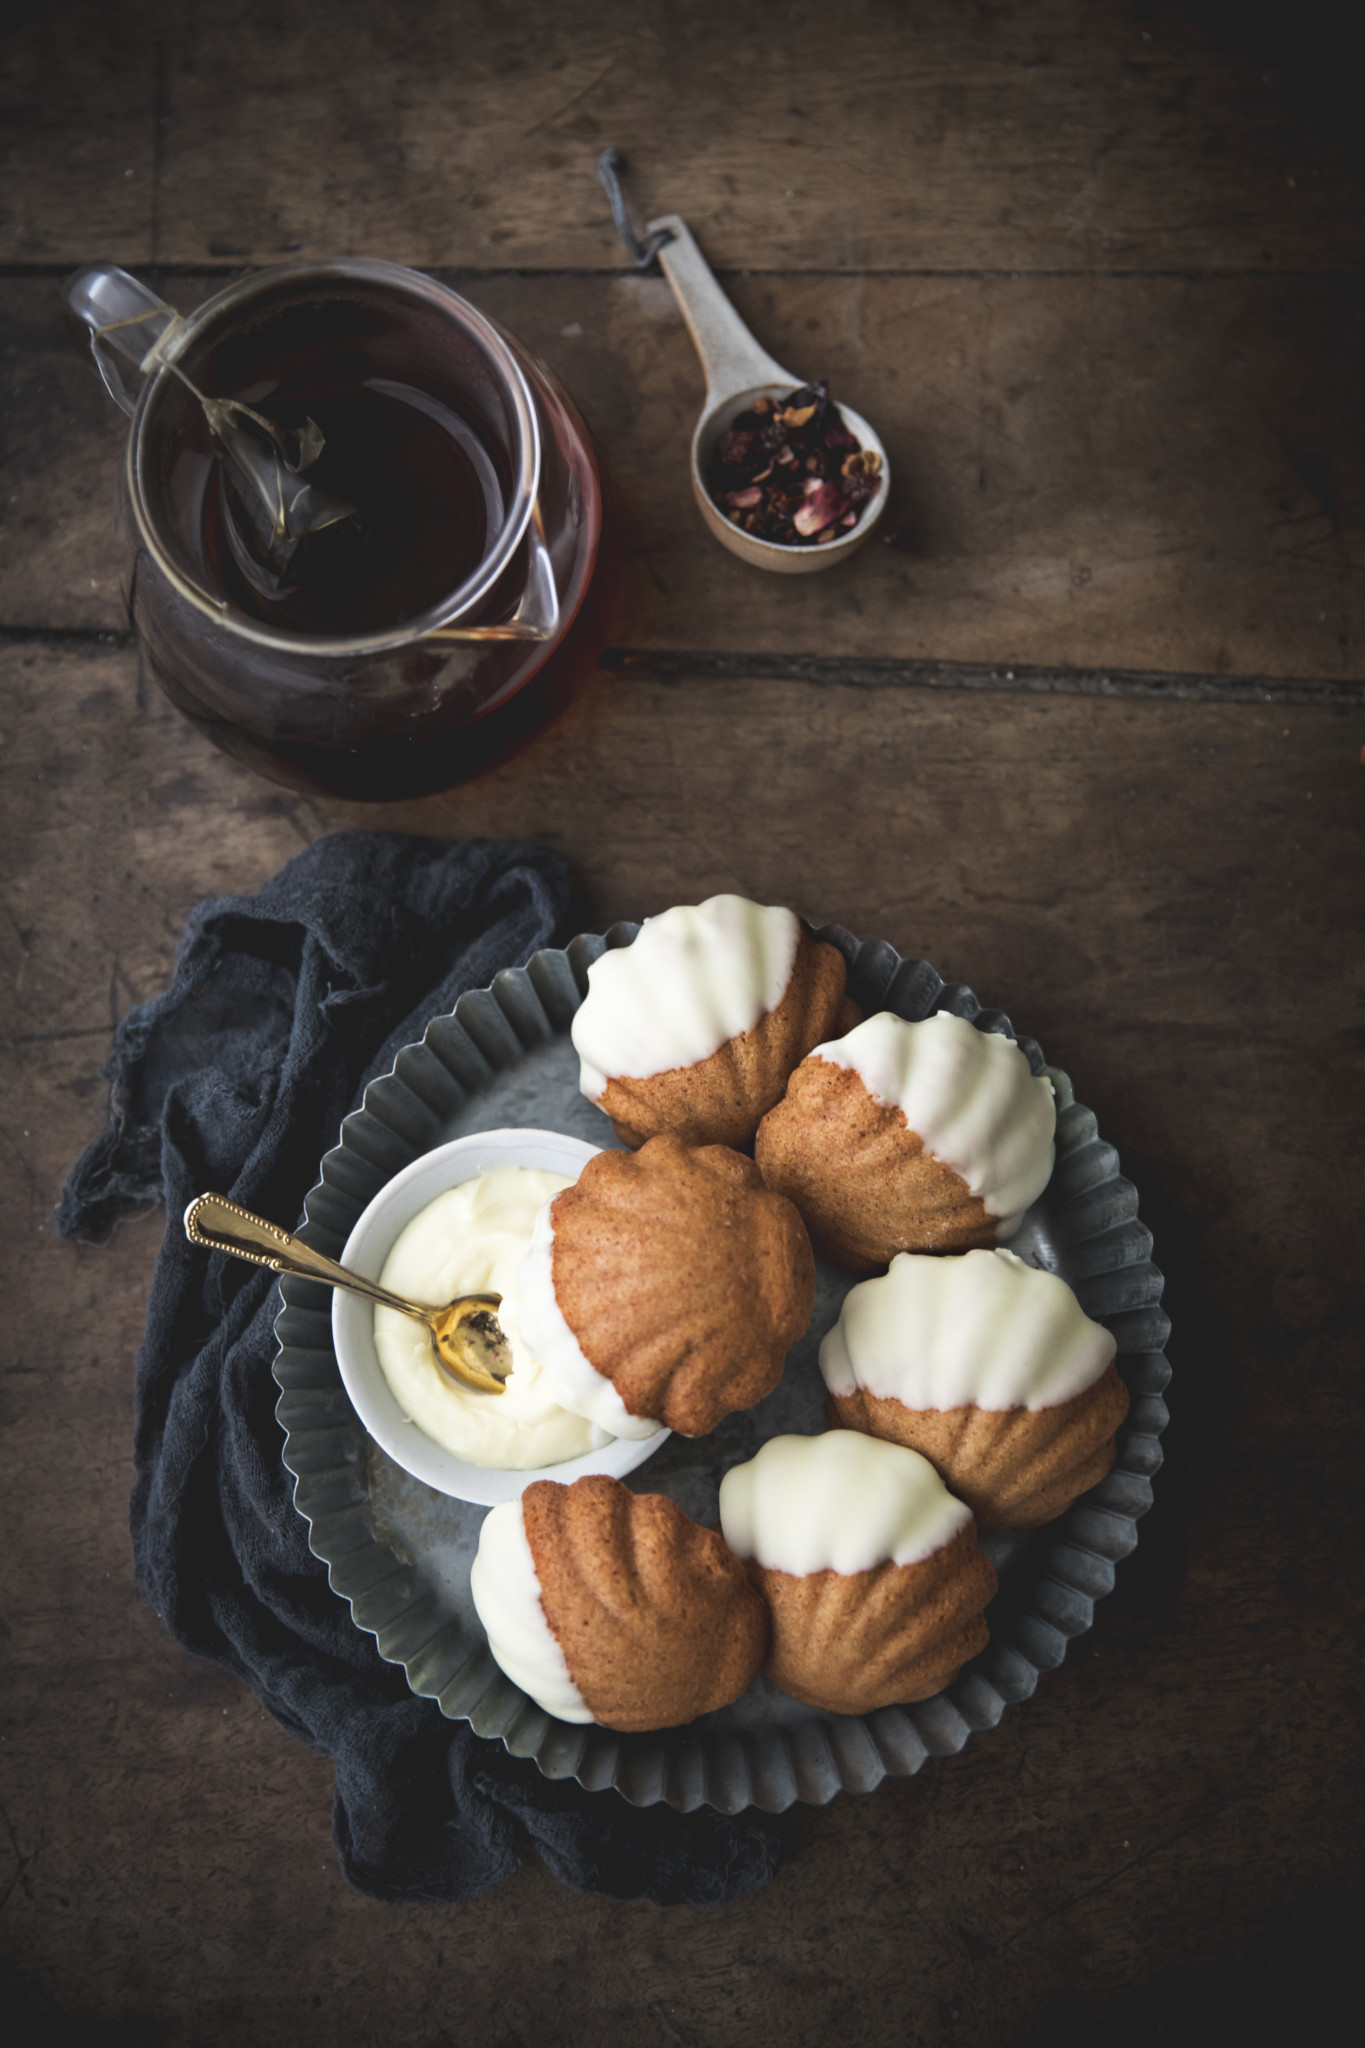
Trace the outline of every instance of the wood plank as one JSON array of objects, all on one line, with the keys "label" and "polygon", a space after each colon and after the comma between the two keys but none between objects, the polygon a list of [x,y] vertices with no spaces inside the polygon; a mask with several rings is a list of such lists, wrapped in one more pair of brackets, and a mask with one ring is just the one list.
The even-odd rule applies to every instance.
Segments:
[{"label": "wood plank", "polygon": [[[0,160],[4,173],[0,209],[0,247],[9,263],[57,262],[64,270],[104,252],[146,262],[153,258],[157,152],[153,111],[155,57],[146,12],[80,7],[23,9],[24,18],[9,20],[0,52]],[[75,259],[66,254],[69,229],[79,233],[84,245]],[[56,228],[57,217],[66,213],[68,230]]]},{"label": "wood plank", "polygon": [[1352,976],[1344,937],[1357,926],[1361,710],[1147,703],[1064,697],[971,699],[774,680],[669,682],[602,674],[563,718],[506,764],[443,795],[402,805],[364,806],[297,796],[227,762],[153,691],[142,695],[132,652],[114,647],[73,653],[37,646],[0,649],[6,889],[14,920],[10,1022],[15,1030],[96,1030],[166,981],[183,920],[199,896],[255,886],[297,849],[340,824],[392,825],[451,836],[536,836],[565,850],[582,882],[577,919],[598,925],[732,886],[883,937],[976,985],[984,1001],[1014,1003],[1022,1026],[1052,1041],[1079,1004],[1087,1020],[1108,1011],[1141,1024],[1210,1029],[1253,999],[1284,1025],[1315,975]]},{"label": "wood plank", "polygon": [[[1359,1599],[1359,1404],[1348,1399],[1354,1353],[1343,1289],[1357,1246],[1361,717],[1338,709],[992,698],[701,680],[685,686],[606,677],[517,760],[451,796],[379,811],[292,799],[224,761],[157,700],[141,702],[129,651],[0,650],[0,779],[7,1046],[0,1111],[9,1308],[3,1379],[7,1481],[5,1957],[23,2040],[63,2016],[172,2045],[232,2036],[266,2044],[329,2039],[438,2041],[459,2034],[588,2043],[640,2039],[641,2013],[662,2037],[741,2048],[761,2029],[792,2043],[1094,2039],[1133,2005],[1169,2025],[1196,1993],[1226,2011],[1331,1971],[1334,1907],[1354,1852],[1348,1638]],[[1175,1415],[1155,1510],[1096,1627],[1025,1707],[920,1778],[792,1818],[793,1859],[774,1887],[722,1913],[657,1912],[565,1892],[533,1865],[457,1915],[386,1910],[345,1890],[327,1839],[328,1774],[226,1679],[181,1657],[132,1588],[124,1524],[131,1367],[158,1224],[131,1225],[105,1250],[54,1243],[48,1212],[68,1163],[103,1117],[97,1072],[112,1014],[162,985],[188,907],[202,893],[251,888],[320,830],[367,822],[448,834],[534,832],[570,855],[582,928],[731,885],[887,937],[1004,1004],[1071,1072],[1136,1181],[1169,1278]]]},{"label": "wood plank", "polygon": [[[1171,279],[735,279],[736,301],[767,344],[798,373],[821,373],[879,424],[893,461],[894,496],[877,537],[837,574],[777,579],[739,564],[706,536],[690,496],[685,455],[701,392],[700,371],[666,285],[659,279],[483,276],[451,280],[521,336],[565,378],[597,429],[626,507],[629,579],[613,638],[623,647],[746,652],[1359,679],[1365,672],[1365,455],[1358,370],[1365,332],[1359,280]],[[10,447],[0,474],[0,625],[111,630],[124,625],[112,510],[123,420],[57,328],[47,280],[0,283]],[[165,287],[187,309],[215,285],[199,273]]]},{"label": "wood plank", "polygon": [[9,38],[4,99],[14,110],[0,260],[71,265],[103,252],[130,264],[363,252],[415,264],[619,269],[621,255],[594,168],[608,141],[628,152],[640,209],[689,215],[719,265],[783,270],[1355,268],[1365,208],[1346,143],[1313,110],[1335,107],[1334,69],[1346,62],[1345,28],[1319,7],[1282,54],[1311,53],[1308,100],[1267,61],[1255,28],[1224,8],[1215,35],[1195,11],[1039,0],[967,10],[935,0],[909,10],[850,0],[833,17],[775,16],[760,0],[680,7],[651,0],[625,10],[601,0],[550,10],[520,0],[495,8],[433,9],[415,0],[374,8],[314,0],[278,12],[142,0],[115,10],[79,0],[60,9],[33,9]]}]

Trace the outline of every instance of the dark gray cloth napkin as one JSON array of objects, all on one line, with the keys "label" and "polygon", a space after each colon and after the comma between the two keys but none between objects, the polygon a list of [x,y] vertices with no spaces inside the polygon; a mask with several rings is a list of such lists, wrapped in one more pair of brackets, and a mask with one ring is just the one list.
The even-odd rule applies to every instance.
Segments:
[{"label": "dark gray cloth napkin", "polygon": [[563,859],[533,843],[442,842],[389,833],[345,832],[318,841],[252,896],[205,901],[191,914],[171,988],[122,1020],[109,1061],[109,1126],[74,1167],[57,1214],[61,1234],[99,1240],[130,1210],[161,1201],[169,1223],[155,1270],[136,1381],[136,1467],[130,1523],[138,1581],[178,1641],[238,1673],[285,1728],[335,1760],[334,1837],[346,1877],[382,1899],[448,1902],[490,1887],[512,1868],[525,1840],[570,1885],[665,1903],[719,1903],[765,1883],[778,1865],[780,1826],[764,1816],[633,1808],[617,1794],[553,1782],[410,1692],[402,1669],[383,1662],[312,1554],[282,1461],[271,1365],[278,1298],[269,1272],[189,1246],[178,1220],[193,1195],[212,1188],[273,1219],[295,1221],[343,1117],[432,1018],[557,936],[570,893]]}]

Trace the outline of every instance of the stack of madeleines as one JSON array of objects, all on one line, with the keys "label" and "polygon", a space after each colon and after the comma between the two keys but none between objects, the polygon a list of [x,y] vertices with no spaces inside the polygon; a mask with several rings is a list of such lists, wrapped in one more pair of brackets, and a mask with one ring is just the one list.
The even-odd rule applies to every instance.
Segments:
[{"label": "stack of madeleines", "polygon": [[679,1725],[737,1699],[761,1670],[793,1697],[830,1713],[861,1714],[930,1697],[984,1647],[996,1576],[977,1535],[1049,1522],[1108,1471],[1128,1404],[1111,1334],[1087,1317],[1067,1285],[1003,1249],[1053,1172],[1054,1094],[1012,1041],[945,1012],[911,1024],[886,1011],[865,1019],[846,995],[843,955],[811,938],[791,912],[721,896],[646,920],[633,944],[596,960],[573,1030],[584,1094],[605,1111],[628,1151],[601,1152],[542,1210],[518,1280],[522,1334],[564,1407],[626,1437],[668,1428],[696,1438],[771,1393],[814,1308],[815,1251],[862,1274],[819,1349],[830,1430],[815,1437],[776,1436],[721,1480],[719,1530],[701,1527],[671,1501],[602,1477],[535,1482],[486,1517],[472,1574],[473,1597],[498,1665],[551,1714],[627,1732]]}]

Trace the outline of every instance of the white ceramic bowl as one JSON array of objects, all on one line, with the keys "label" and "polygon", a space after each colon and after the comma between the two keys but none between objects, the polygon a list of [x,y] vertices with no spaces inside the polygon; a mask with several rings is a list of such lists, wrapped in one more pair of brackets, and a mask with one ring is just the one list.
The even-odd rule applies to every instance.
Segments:
[{"label": "white ceramic bowl", "polygon": [[[648,1439],[615,1439],[599,1450],[559,1464],[528,1470],[487,1469],[461,1458],[426,1435],[403,1412],[381,1368],[374,1340],[374,1305],[360,1297],[336,1289],[332,1309],[333,1338],[343,1383],[364,1428],[397,1464],[441,1493],[488,1506],[517,1498],[537,1478],[569,1482],[588,1474],[625,1475],[650,1457],[670,1433],[664,1428]],[[376,1282],[400,1233],[425,1207],[448,1190],[494,1167],[520,1166],[575,1176],[600,1147],[551,1131],[502,1129],[466,1136],[419,1157],[390,1181],[363,1211],[344,1248],[340,1262]]]}]

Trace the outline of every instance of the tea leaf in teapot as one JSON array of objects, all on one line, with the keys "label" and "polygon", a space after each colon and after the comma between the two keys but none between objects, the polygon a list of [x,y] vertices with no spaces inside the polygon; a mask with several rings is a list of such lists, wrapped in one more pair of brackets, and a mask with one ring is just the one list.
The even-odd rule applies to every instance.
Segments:
[{"label": "tea leaf in teapot", "polygon": [[310,417],[306,417],[297,437],[298,443],[298,457],[292,466],[297,473],[312,466],[325,447],[325,439],[315,421]]},{"label": "tea leaf in teapot", "polygon": [[307,418],[297,436],[291,436],[252,408],[236,401],[203,399],[203,410],[212,435],[270,522],[270,547],[287,563],[301,539],[356,514],[356,508],[301,477],[300,472],[315,463],[326,443],[314,420]]},{"label": "tea leaf in teapot", "polygon": [[299,566],[295,559],[301,544],[317,533],[360,519],[356,507],[302,476],[316,463],[327,443],[311,415],[296,430],[287,429],[243,401],[206,397],[178,364],[170,364],[175,373],[198,400],[211,435],[223,459],[222,482],[236,556],[258,586],[271,595],[296,579]]}]

